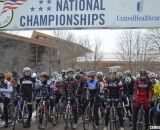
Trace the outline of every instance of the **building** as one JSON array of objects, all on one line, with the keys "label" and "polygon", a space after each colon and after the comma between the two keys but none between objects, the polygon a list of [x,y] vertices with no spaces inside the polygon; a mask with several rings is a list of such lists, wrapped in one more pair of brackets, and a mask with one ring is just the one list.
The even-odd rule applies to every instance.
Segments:
[{"label": "building", "polygon": [[20,36],[3,32],[0,32],[0,53],[1,57],[0,64],[0,71],[2,72],[7,71],[11,71],[15,70],[22,73],[22,69],[26,66],[33,68],[33,71],[40,72],[45,71],[50,73],[50,74],[54,71],[60,70],[65,67],[72,67],[70,61],[73,61],[73,59],[89,51],[88,49],[78,44],[74,43],[48,35],[34,31],[31,38]]}]

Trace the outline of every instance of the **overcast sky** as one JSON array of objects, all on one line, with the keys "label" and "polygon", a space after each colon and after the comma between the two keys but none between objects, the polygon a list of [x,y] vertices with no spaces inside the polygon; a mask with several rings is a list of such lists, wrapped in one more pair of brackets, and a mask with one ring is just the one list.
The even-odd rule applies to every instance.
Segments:
[{"label": "overcast sky", "polygon": [[[108,52],[108,53],[117,51],[116,50],[116,44],[119,34],[124,30],[108,30],[104,29],[106,30],[72,30],[72,31],[77,38],[80,36],[85,37],[87,35],[91,41],[92,42],[95,40],[93,39],[99,38],[102,42],[101,50],[104,52]],[[23,34],[21,31],[17,33],[19,34],[17,35],[22,35],[28,37],[30,37],[32,33],[32,31],[23,31]],[[53,31],[43,31],[41,30],[40,32],[53,35],[52,32]]]}]

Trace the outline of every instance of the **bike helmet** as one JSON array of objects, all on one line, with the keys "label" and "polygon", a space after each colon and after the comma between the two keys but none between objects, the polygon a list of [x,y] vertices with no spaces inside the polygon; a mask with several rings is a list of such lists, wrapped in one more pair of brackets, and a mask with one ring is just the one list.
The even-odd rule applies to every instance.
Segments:
[{"label": "bike helmet", "polygon": [[117,69],[115,68],[110,68],[109,72],[112,73],[117,73]]},{"label": "bike helmet", "polygon": [[27,67],[26,66],[23,70],[23,73],[27,72],[25,71],[30,71],[31,73],[31,68]]},{"label": "bike helmet", "polygon": [[12,77],[18,77],[18,75],[16,71],[13,71],[12,73]]},{"label": "bike helmet", "polygon": [[34,78],[38,76],[36,75],[38,74],[34,73],[32,74],[32,78]]},{"label": "bike helmet", "polygon": [[99,77],[103,77],[103,75],[104,77],[103,72],[98,72],[96,73],[97,79]]},{"label": "bike helmet", "polygon": [[10,72],[6,72],[5,74],[5,78],[11,78],[12,77],[12,73]]},{"label": "bike helmet", "polygon": [[126,70],[125,72],[124,70],[124,74],[128,76],[132,75],[131,74],[131,71],[130,70]]},{"label": "bike helmet", "polygon": [[75,79],[79,80],[82,79],[82,75],[79,73],[75,75]]},{"label": "bike helmet", "polygon": [[60,77],[59,77],[56,79],[56,83],[60,83],[64,80]]},{"label": "bike helmet", "polygon": [[141,70],[140,72],[140,76],[147,76],[147,72],[145,70]]},{"label": "bike helmet", "polygon": [[73,72],[75,71],[71,68],[68,68],[67,71],[67,73],[72,72]]},{"label": "bike helmet", "polygon": [[123,76],[124,75],[120,72],[119,72],[116,74],[117,78],[122,78]]},{"label": "bike helmet", "polygon": [[0,73],[0,79],[4,79],[5,77],[3,73]]},{"label": "bike helmet", "polygon": [[95,76],[95,72],[93,71],[89,71],[91,72],[88,72],[87,76],[88,74],[88,77],[94,77]]},{"label": "bike helmet", "polygon": [[41,75],[41,77],[43,77],[47,79],[49,79],[49,75],[45,72],[42,72]]}]

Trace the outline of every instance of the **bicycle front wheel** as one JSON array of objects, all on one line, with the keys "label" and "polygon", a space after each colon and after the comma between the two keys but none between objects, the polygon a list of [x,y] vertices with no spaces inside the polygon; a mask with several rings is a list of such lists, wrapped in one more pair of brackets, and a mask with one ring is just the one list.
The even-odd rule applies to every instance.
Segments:
[{"label": "bicycle front wheel", "polygon": [[43,106],[42,107],[40,103],[39,102],[36,112],[36,122],[39,129],[45,129],[47,127],[48,119],[48,113],[47,109]]},{"label": "bicycle front wheel", "polygon": [[87,107],[84,113],[83,120],[83,126],[84,130],[89,130],[90,129],[92,120],[91,119],[91,113],[92,115],[91,110],[89,107]]},{"label": "bicycle front wheel", "polygon": [[143,119],[144,115],[144,112],[141,108],[138,115],[138,119],[137,128],[139,130],[143,130],[143,125],[144,127],[143,121],[144,117]]},{"label": "bicycle front wheel", "polygon": [[50,113],[50,119],[53,126],[55,126],[58,122],[58,112],[56,107],[53,107],[53,109]]}]

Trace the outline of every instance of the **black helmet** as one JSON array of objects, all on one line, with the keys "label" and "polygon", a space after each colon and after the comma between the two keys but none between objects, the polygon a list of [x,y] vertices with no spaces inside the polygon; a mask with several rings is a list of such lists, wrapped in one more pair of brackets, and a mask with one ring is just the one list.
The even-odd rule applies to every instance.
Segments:
[{"label": "black helmet", "polygon": [[15,71],[12,72],[12,77],[18,77],[18,73]]},{"label": "black helmet", "polygon": [[147,72],[145,70],[141,70],[140,72],[140,76],[147,76]]},{"label": "black helmet", "polygon": [[5,77],[3,73],[0,73],[0,79],[4,79]]},{"label": "black helmet", "polygon": [[79,73],[75,75],[75,79],[80,80],[78,79],[82,79],[82,75]]}]

